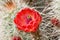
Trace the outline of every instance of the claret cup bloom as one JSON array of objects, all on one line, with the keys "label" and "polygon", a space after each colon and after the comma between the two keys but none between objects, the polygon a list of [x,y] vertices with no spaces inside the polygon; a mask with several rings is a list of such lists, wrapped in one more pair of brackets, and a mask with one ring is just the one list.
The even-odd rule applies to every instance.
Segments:
[{"label": "claret cup bloom", "polygon": [[27,32],[34,32],[38,29],[40,22],[41,24],[42,18],[39,12],[34,9],[30,8],[23,8],[22,10],[18,12],[14,19],[14,23],[15,23],[17,28],[20,30]]},{"label": "claret cup bloom", "polygon": [[13,35],[12,40],[22,40],[20,36],[14,36]]},{"label": "claret cup bloom", "polygon": [[60,27],[60,20],[56,18],[52,18],[51,21],[52,24],[58,27]]}]

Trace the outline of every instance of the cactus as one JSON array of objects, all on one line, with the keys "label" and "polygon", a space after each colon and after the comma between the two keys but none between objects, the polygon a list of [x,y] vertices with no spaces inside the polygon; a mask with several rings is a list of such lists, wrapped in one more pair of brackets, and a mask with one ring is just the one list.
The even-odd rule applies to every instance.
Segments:
[{"label": "cactus", "polygon": [[[59,26],[60,22],[60,0],[0,0],[0,40],[12,40],[12,37],[17,36],[17,37],[21,37],[22,40],[60,40],[60,30],[59,32],[60,28],[60,24]],[[16,26],[13,21],[18,12],[23,8],[26,8],[24,7],[29,7],[34,9],[40,12],[41,16],[42,16],[42,20],[41,24],[40,24],[38,29],[37,32],[33,33],[35,32],[32,33],[21,31],[16,28]],[[56,19],[52,20],[50,19],[55,18],[59,21],[54,20]],[[57,23],[56,24],[58,25],[55,25],[55,23],[56,21]],[[28,18],[30,18],[29,16]],[[20,40],[20,39],[19,38],[19,40]]]}]

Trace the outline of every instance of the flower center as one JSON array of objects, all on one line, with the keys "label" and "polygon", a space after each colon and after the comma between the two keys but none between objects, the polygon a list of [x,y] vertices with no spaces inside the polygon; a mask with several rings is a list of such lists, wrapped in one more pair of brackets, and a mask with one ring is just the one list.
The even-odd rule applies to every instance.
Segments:
[{"label": "flower center", "polygon": [[28,24],[32,19],[30,15],[29,14],[26,18],[26,23]]}]

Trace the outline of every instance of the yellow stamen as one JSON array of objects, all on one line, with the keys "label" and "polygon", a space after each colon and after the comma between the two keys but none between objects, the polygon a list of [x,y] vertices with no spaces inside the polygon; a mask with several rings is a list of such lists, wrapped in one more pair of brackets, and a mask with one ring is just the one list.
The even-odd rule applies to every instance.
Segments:
[{"label": "yellow stamen", "polygon": [[32,17],[30,16],[26,17],[29,19]]}]

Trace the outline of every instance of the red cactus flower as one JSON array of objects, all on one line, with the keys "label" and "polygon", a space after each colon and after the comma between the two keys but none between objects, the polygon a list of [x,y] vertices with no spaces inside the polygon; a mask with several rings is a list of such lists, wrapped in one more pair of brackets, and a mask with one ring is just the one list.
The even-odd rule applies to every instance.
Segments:
[{"label": "red cactus flower", "polygon": [[52,24],[56,26],[60,27],[60,21],[56,18],[52,18],[51,21]]},{"label": "red cactus flower", "polygon": [[40,12],[38,12],[34,9],[29,8],[25,8],[23,9],[19,12],[17,14],[15,18],[14,17],[14,22],[19,30],[21,30],[27,32],[35,32],[37,29],[39,24],[41,23],[42,19],[41,15],[38,13]]},{"label": "red cactus flower", "polygon": [[19,36],[15,36],[11,39],[14,40],[22,40]]}]

